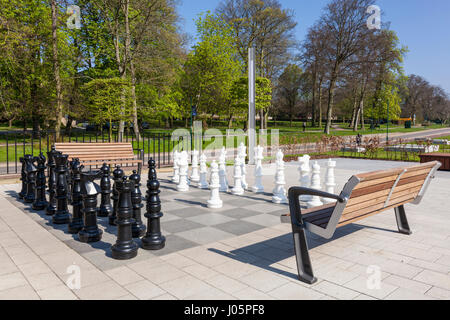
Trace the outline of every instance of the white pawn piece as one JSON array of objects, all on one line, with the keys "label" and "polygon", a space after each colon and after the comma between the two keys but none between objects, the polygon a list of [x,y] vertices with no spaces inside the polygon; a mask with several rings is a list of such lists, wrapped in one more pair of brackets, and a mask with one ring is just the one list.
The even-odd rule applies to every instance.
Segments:
[{"label": "white pawn piece", "polygon": [[246,155],[247,157],[246,151],[246,147],[244,143],[242,141],[238,149],[238,157],[240,158],[241,162],[241,179],[242,187],[244,190],[248,189],[248,184],[246,180],[246,172],[247,174],[246,165]]},{"label": "white pawn piece", "polygon": [[173,170],[172,182],[177,183],[178,185],[179,181],[179,177],[180,179],[179,172],[179,163],[178,165],[179,157],[179,153],[176,149],[173,154]]},{"label": "white pawn piece", "polygon": [[[321,190],[320,179],[320,166],[316,160],[313,166],[313,167],[311,183],[311,189],[320,190]],[[307,207],[310,208],[320,206],[324,204],[321,201],[319,196],[312,196],[311,200],[307,202]]]},{"label": "white pawn piece", "polygon": [[211,171],[210,184],[211,196],[209,200],[207,202],[207,207],[210,208],[217,209],[222,208],[223,204],[222,200],[220,199],[219,190],[220,186],[219,179],[219,170],[218,165],[215,160],[211,163]]},{"label": "white pawn piece", "polygon": [[[336,166],[336,161],[332,161],[330,158],[327,163],[327,170],[325,180],[325,185],[327,193],[335,194],[334,193],[335,187],[335,185],[336,187],[334,170]],[[327,198],[323,198],[321,199],[324,204],[328,204],[336,202],[336,200],[331,199]]]},{"label": "white pawn piece", "polygon": [[[300,182],[300,186],[305,188],[309,188],[310,186],[310,157],[309,155],[305,155],[302,157],[298,157],[299,164]],[[303,195],[301,196],[300,197],[300,201],[306,202],[311,201],[311,196],[307,195]]]},{"label": "white pawn piece", "polygon": [[219,180],[220,186],[219,191],[222,192],[228,192],[229,190],[229,186],[227,177],[226,164],[226,152],[227,154],[225,147],[223,147],[219,158]]},{"label": "white pawn piece", "polygon": [[207,180],[207,174],[208,172],[206,162],[207,158],[205,154],[203,152],[200,157],[200,180],[198,186],[202,189],[208,189],[209,187]]},{"label": "white pawn piece", "polygon": [[192,152],[192,170],[190,180],[197,183],[200,181],[199,170],[198,172],[199,162],[198,164],[199,158],[198,159],[199,153],[200,152],[194,149]]},{"label": "white pawn piece", "polygon": [[262,184],[262,169],[263,151],[263,147],[262,147],[258,145],[258,146],[254,148],[255,160],[256,162],[254,172],[255,182],[253,188],[252,186],[252,191],[255,193],[262,193],[264,192],[264,188]]},{"label": "white pawn piece", "polygon": [[182,151],[179,158],[180,174],[180,178],[179,182],[177,186],[177,190],[181,192],[185,192],[189,191],[189,186],[187,178],[189,165],[188,164],[188,155],[186,151]]},{"label": "white pawn piece", "polygon": [[283,162],[284,155],[282,151],[278,150],[276,157],[277,158],[276,163],[275,186],[274,190],[273,191],[272,202],[278,204],[283,204],[288,203],[286,196],[285,184],[286,184],[285,180],[284,169],[284,160]]},{"label": "white pawn piece", "polygon": [[241,159],[238,157],[236,157],[234,167],[234,186],[231,191],[232,194],[237,195],[243,195],[244,193],[244,189],[242,188],[241,173]]}]

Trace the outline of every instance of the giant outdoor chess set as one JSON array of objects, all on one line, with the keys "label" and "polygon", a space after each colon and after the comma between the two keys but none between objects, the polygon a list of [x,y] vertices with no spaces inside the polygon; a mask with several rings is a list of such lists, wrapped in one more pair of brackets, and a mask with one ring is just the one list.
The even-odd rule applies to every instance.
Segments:
[{"label": "giant outdoor chess set", "polygon": [[[157,180],[154,162],[150,161],[149,175],[142,184],[147,186],[147,195],[144,199],[141,193],[141,177],[135,172],[126,179],[121,168],[117,166],[113,172],[106,164],[99,171],[85,172],[76,159],[69,163],[66,156],[53,150],[48,153],[48,182],[44,171],[46,167],[44,156],[36,157],[27,156],[22,159],[22,191],[10,200],[55,236],[101,269],[113,268],[128,259],[139,259],[154,255],[163,255],[189,248],[210,243],[256,231],[280,223],[280,216],[288,212],[283,156],[281,150],[277,154],[274,174],[270,177],[273,181],[273,190],[265,190],[262,182],[263,170],[263,148],[259,146],[254,149],[256,164],[251,171],[245,163],[246,146],[240,145],[233,167],[226,167],[226,149],[222,150],[216,162],[195,150],[190,153],[174,151],[173,175]],[[310,164],[309,156],[303,156],[296,165],[298,184],[306,187],[321,188],[318,163]],[[327,164],[327,172],[324,187],[329,191],[333,191],[335,162],[330,160]],[[306,207],[323,204],[323,198],[302,199]],[[141,216],[145,212],[147,226]],[[212,161],[208,170],[207,160]],[[48,193],[44,192],[48,183]]]}]

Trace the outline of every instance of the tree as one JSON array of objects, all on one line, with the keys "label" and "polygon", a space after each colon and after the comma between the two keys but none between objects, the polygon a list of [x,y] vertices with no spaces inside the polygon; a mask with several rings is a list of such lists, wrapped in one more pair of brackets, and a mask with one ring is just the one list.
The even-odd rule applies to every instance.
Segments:
[{"label": "tree", "polygon": [[307,78],[300,67],[294,64],[289,64],[285,69],[279,78],[276,88],[276,92],[277,100],[280,105],[279,108],[284,111],[289,115],[290,125],[292,127],[292,122],[295,115],[299,114],[299,110],[300,103],[302,99],[302,95],[305,91],[304,89],[306,85]]}]

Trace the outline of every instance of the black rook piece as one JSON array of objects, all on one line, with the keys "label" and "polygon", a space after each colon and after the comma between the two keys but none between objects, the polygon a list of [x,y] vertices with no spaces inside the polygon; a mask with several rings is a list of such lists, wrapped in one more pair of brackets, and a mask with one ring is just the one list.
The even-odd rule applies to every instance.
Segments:
[{"label": "black rook piece", "polygon": [[19,198],[22,199],[24,199],[27,193],[27,185],[26,181],[27,177],[26,172],[26,165],[25,158],[21,157],[20,160],[21,164],[22,162],[21,176],[20,180],[22,181],[22,188],[19,194]]},{"label": "black rook piece", "polygon": [[35,199],[32,208],[35,210],[42,210],[46,208],[48,204],[46,200],[46,181],[45,172],[46,164],[45,166],[46,159],[42,152],[39,157],[35,157],[34,160],[38,164],[37,169],[36,186],[35,195]]},{"label": "black rook piece", "polygon": [[146,209],[147,213],[144,215],[147,219],[147,232],[145,236],[141,239],[142,244],[142,248],[148,250],[158,250],[164,248],[165,244],[165,237],[161,234],[160,223],[160,219],[163,215],[161,212],[161,204],[159,196],[160,191],[159,190],[160,185],[157,179],[156,170],[156,166],[155,161],[151,158],[148,163],[149,165],[149,171],[147,185],[147,195],[146,200],[147,204]]},{"label": "black rook piece", "polygon": [[146,229],[145,225],[142,223],[141,212],[141,208],[143,207],[142,200],[142,194],[140,188],[140,182],[141,178],[137,171],[133,169],[133,174],[128,179],[134,182],[134,186],[131,192],[131,196],[133,211],[133,217],[134,221],[132,225],[132,232],[133,238],[138,238],[142,237],[145,233]]},{"label": "black rook piece", "polygon": [[124,175],[124,173],[122,169],[121,169],[119,165],[117,165],[115,170],[113,172],[113,178],[114,182],[112,200],[113,198],[113,210],[111,214],[109,216],[109,224],[114,226],[115,225],[116,225],[115,221],[117,216],[117,212],[118,204],[119,197],[116,185],[119,180],[121,180]]},{"label": "black rook piece", "polygon": [[72,218],[68,226],[68,232],[72,234],[76,234],[82,229],[84,225],[83,220],[83,215],[82,211],[83,205],[83,200],[81,192],[81,170],[85,167],[80,165],[79,159],[75,158],[71,163],[72,181],[72,205],[73,209]]},{"label": "black rook piece", "polygon": [[48,215],[52,215],[56,214],[57,209],[56,194],[56,174],[54,158],[56,155],[61,154],[60,152],[56,151],[54,146],[53,145],[51,151],[47,152],[48,160],[47,166],[49,178],[48,181],[49,203],[46,210],[46,214]]},{"label": "black rook piece", "polygon": [[117,241],[111,248],[113,259],[125,260],[134,258],[137,254],[138,246],[134,241],[132,235],[132,224],[134,219],[132,217],[133,212],[131,198],[131,191],[134,186],[134,182],[131,180],[127,180],[127,177],[123,177],[121,180],[117,181],[116,185],[119,195],[117,216],[116,223],[118,228],[117,235]]},{"label": "black rook piece", "polygon": [[101,202],[98,214],[99,217],[107,217],[112,214],[111,196],[112,190],[111,190],[110,167],[105,162],[100,170],[102,171],[102,176],[100,185],[101,191]]},{"label": "black rook piece", "polygon": [[25,155],[26,168],[25,169],[26,174],[27,192],[24,199],[26,203],[33,203],[35,199],[35,195],[36,177],[37,170],[33,163],[33,159],[32,155]]},{"label": "black rook piece", "polygon": [[101,240],[103,232],[98,228],[96,212],[97,212],[97,196],[100,191],[100,187],[93,180],[100,178],[102,174],[100,170],[96,172],[91,172],[81,173],[81,191],[83,198],[83,204],[84,226],[78,233],[80,241],[85,243],[96,242]]},{"label": "black rook piece", "polygon": [[67,175],[68,168],[67,167],[68,159],[68,155],[57,154],[54,159],[55,160],[57,177],[56,184],[56,191],[57,209],[56,213],[52,218],[53,223],[58,224],[68,224],[70,221],[70,214],[68,210],[68,200],[67,196],[68,192]]}]

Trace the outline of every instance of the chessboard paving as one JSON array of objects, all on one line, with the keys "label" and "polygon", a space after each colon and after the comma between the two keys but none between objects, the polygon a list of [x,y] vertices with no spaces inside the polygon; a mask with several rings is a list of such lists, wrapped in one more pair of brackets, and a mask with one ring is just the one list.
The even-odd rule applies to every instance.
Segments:
[{"label": "chessboard paving", "polygon": [[[162,234],[166,237],[166,244],[163,249],[155,251],[149,251],[139,248],[137,257],[131,261],[138,261],[147,259],[152,256],[162,256],[182,250],[200,246],[257,231],[280,223],[280,216],[287,213],[289,209],[287,204],[272,204],[272,194],[267,193],[257,194],[247,190],[244,195],[238,196],[227,193],[221,192],[220,196],[223,202],[223,207],[219,209],[211,209],[207,207],[206,203],[210,196],[210,189],[200,189],[191,184],[189,192],[178,192],[175,184],[168,179],[168,175],[163,175],[167,177],[159,178],[160,184],[160,196],[163,216],[160,221]],[[68,234],[66,225],[56,225],[52,223],[51,216],[47,216],[44,211],[38,211],[32,210],[31,205],[25,203],[17,198],[21,186],[16,184],[14,190],[10,190],[8,200],[69,247],[84,257],[101,270],[108,270],[130,263],[125,260],[116,260],[111,257],[111,246],[116,242],[117,227],[109,225],[107,217],[98,217],[98,226],[103,232],[101,241],[93,243],[83,243],[78,240],[78,235]],[[141,189],[144,196],[146,191],[146,178],[144,174]],[[147,220],[144,216],[145,210],[145,202],[143,201],[142,215],[143,223],[146,224]],[[96,205],[100,206],[100,194]],[[140,246],[140,239],[134,239]],[[69,211],[73,211],[70,204]]]}]

